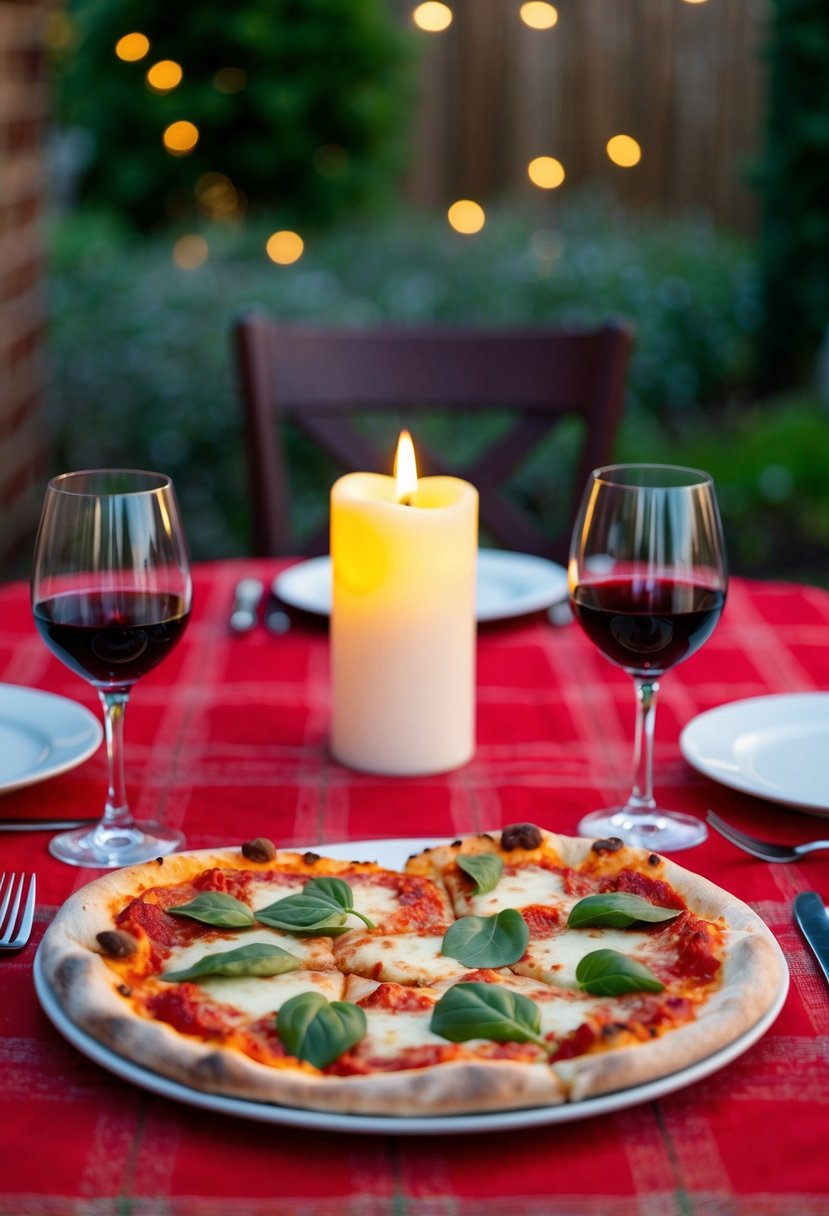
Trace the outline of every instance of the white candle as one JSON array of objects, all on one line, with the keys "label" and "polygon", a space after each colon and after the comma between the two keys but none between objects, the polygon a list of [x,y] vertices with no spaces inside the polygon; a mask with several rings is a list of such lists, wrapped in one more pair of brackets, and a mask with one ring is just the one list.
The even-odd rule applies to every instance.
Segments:
[{"label": "white candle", "polygon": [[388,476],[358,472],[339,479],[331,490],[331,552],[333,572],[331,631],[332,681],[332,752],[341,763],[360,770],[393,775],[413,775],[445,772],[470,760],[475,747],[475,576],[478,494],[472,485],[452,477],[415,478],[413,489]]}]

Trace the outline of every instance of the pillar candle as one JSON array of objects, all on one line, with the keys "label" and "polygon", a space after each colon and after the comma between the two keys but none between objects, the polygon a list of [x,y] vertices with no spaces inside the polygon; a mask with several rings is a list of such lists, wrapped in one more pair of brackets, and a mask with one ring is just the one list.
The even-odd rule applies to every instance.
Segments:
[{"label": "pillar candle", "polygon": [[445,772],[471,759],[475,744],[475,569],[477,546],[478,493],[472,485],[454,477],[422,477],[403,502],[395,478],[371,473],[353,473],[340,478],[331,490],[331,554],[333,575],[331,629],[332,693],[332,752],[338,761],[355,769],[391,775],[413,775]]}]

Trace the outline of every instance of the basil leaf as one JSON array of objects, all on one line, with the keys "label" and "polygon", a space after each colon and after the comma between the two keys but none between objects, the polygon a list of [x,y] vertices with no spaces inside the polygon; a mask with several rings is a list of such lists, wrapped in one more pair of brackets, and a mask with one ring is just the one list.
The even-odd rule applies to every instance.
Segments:
[{"label": "basil leaf", "polygon": [[470,968],[494,968],[510,965],[522,957],[529,941],[529,929],[520,912],[510,907],[490,917],[467,916],[455,921],[445,933],[442,945],[442,953],[456,959]]},{"label": "basil leaf", "polygon": [[353,894],[352,890],[348,883],[341,879],[334,877],[312,878],[306,885],[302,893],[306,898],[311,898],[330,902],[332,908],[348,912],[362,920],[368,928],[372,929],[376,927],[372,921],[354,907]]},{"label": "basil leaf", "polygon": [[227,894],[219,892],[204,892],[190,902],[167,908],[169,913],[188,917],[203,923],[226,928],[251,927],[254,923],[253,914],[247,904]]},{"label": "basil leaf", "polygon": [[300,935],[311,935],[315,934],[336,935],[348,931],[349,927],[346,923],[346,916],[343,912],[333,911],[330,904],[307,899],[301,892],[286,897],[256,912],[257,920],[270,927]]},{"label": "basil leaf", "polygon": [[366,1016],[362,1008],[352,1003],[339,1001],[330,1002],[320,993],[311,991],[298,994],[284,1003],[276,1014],[277,1033],[286,1051],[299,1059],[307,1061],[321,1070],[362,1039],[366,1031]]},{"label": "basil leaf", "polygon": [[279,900],[256,913],[257,919],[270,926],[290,932],[307,934],[320,933],[335,935],[348,931],[350,927],[345,920],[349,913],[359,918],[371,929],[376,927],[369,918],[356,910],[353,905],[353,892],[347,883],[335,877],[309,879],[302,891]]},{"label": "basil leaf", "polygon": [[460,854],[455,858],[460,869],[473,879],[476,885],[470,894],[479,895],[490,893],[497,886],[503,871],[503,860],[495,854]]},{"label": "basil leaf", "polygon": [[657,923],[671,920],[680,915],[680,910],[657,906],[638,896],[623,891],[589,895],[581,900],[571,909],[567,924],[569,928],[597,926],[624,928],[637,923]]},{"label": "basil leaf", "polygon": [[230,950],[207,955],[185,970],[164,972],[161,976],[164,981],[179,982],[199,979],[211,976],[273,976],[296,970],[303,966],[300,959],[278,946],[265,943],[252,943]]},{"label": "basil leaf", "polygon": [[496,985],[476,982],[454,984],[440,999],[434,1008],[430,1025],[431,1031],[452,1042],[458,1042],[479,1038],[501,1041],[535,1042],[549,1052],[550,1046],[540,1034],[541,1017],[539,1007],[527,997]]},{"label": "basil leaf", "polygon": [[576,967],[576,979],[581,989],[596,995],[614,996],[634,991],[649,991],[656,992],[664,990],[664,985],[648,967],[617,951],[610,949],[600,949],[584,956]]}]

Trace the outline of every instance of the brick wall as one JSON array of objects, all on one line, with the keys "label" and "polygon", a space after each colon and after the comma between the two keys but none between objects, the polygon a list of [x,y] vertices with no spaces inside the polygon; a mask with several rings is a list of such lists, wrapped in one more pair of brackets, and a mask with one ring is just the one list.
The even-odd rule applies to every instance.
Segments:
[{"label": "brick wall", "polygon": [[48,461],[48,436],[41,415],[43,368],[42,341],[45,309],[41,277],[43,253],[41,226],[44,183],[43,140],[48,101],[45,79],[43,32],[48,0],[0,0],[0,578],[23,572],[27,566],[33,532],[37,520]]}]

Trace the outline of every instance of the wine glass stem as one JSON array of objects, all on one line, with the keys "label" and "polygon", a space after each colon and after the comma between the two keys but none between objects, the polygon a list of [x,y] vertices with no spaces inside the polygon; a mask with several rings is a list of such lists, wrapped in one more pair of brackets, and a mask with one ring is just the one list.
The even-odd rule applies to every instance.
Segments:
[{"label": "wine glass stem", "polygon": [[637,710],[634,755],[634,779],[632,791],[628,801],[628,808],[639,810],[653,810],[656,805],[653,793],[653,755],[655,718],[659,684],[657,680],[634,677],[637,701]]},{"label": "wine glass stem", "polygon": [[108,762],[109,780],[102,828],[132,827],[133,821],[127,801],[125,781],[123,742],[124,736],[124,720],[129,693],[125,691],[106,691],[98,690],[104,713],[105,738]]}]

